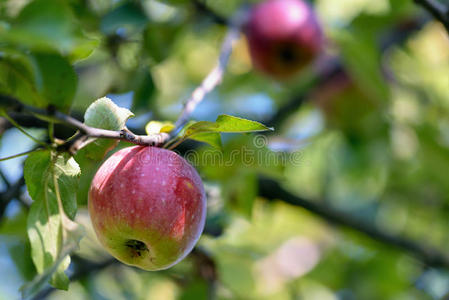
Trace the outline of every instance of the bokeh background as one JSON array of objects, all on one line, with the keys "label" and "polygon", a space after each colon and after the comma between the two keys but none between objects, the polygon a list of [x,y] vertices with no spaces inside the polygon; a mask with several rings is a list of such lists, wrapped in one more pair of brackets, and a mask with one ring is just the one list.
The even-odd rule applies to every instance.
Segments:
[{"label": "bokeh background", "polygon": [[[318,300],[354,299],[445,299],[449,293],[449,175],[449,39],[444,27],[411,0],[317,0],[313,3],[327,37],[325,50],[315,62],[293,79],[283,82],[275,81],[253,70],[244,37],[237,44],[222,85],[208,95],[193,114],[193,119],[214,121],[217,115],[224,113],[259,121],[276,129],[262,137],[251,135],[224,135],[224,153],[219,155],[200,143],[187,142],[177,149],[183,154],[194,150],[194,163],[203,178],[208,196],[208,216],[206,229],[195,251],[179,264],[166,271],[144,272],[112,260],[96,241],[86,210],[87,187],[100,161],[79,161],[82,169],[81,186],[77,192],[79,209],[76,220],[87,228],[87,233],[67,272],[72,279],[68,292],[46,288],[37,299],[295,299]],[[226,29],[221,18],[229,18],[244,2],[236,0],[189,1],[185,0],[157,1],[78,0],[52,1],[2,0],[0,6],[0,92],[5,89],[6,80],[21,61],[10,63],[1,57],[12,48],[45,53],[56,48],[76,71],[77,81],[71,113],[80,118],[89,104],[106,95],[119,105],[130,109],[137,115],[126,124],[134,131],[141,132],[149,120],[175,120],[188,96],[215,65]],[[2,213],[0,223],[0,299],[19,299],[19,286],[35,277],[26,230],[26,218],[30,200],[23,185],[7,204],[4,197],[14,184],[21,184],[24,157],[0,162]],[[1,126],[0,157],[12,155],[36,146],[2,118]],[[21,124],[36,137],[46,138],[44,122],[18,117]],[[70,136],[74,131],[59,125],[55,134],[62,138]],[[263,160],[247,160],[242,153],[249,150]],[[3,33],[12,26],[19,27],[12,38]]]}]

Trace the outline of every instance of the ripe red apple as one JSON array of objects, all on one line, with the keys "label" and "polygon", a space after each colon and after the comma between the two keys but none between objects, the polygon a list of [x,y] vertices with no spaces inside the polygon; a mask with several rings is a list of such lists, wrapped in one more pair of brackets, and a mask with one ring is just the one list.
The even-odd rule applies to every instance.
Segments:
[{"label": "ripe red apple", "polygon": [[120,150],[107,159],[98,170],[92,182],[89,192],[89,211],[93,226],[100,241],[113,256],[125,264],[136,266],[146,270],[156,270],[165,269],[177,263],[191,251],[198,240],[204,227],[206,214],[206,199],[201,179],[195,169],[179,155],[171,151],[155,147],[134,146]]},{"label": "ripe red apple", "polygon": [[323,33],[312,7],[302,0],[268,0],[254,6],[250,12],[249,19],[244,29],[249,45],[250,54],[255,67],[266,74],[279,79],[284,79],[293,75],[298,72],[311,62],[320,52],[323,46]]}]

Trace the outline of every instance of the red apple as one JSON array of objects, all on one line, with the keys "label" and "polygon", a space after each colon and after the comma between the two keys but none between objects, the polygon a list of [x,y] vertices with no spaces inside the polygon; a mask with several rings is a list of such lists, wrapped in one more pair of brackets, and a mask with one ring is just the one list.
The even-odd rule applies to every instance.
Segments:
[{"label": "red apple", "polygon": [[183,158],[171,151],[155,147],[134,146],[120,150],[107,159],[98,170],[92,182],[89,192],[89,213],[98,238],[104,247],[116,258],[126,264],[136,266],[146,270],[156,270],[165,269],[177,263],[191,251],[198,240],[204,227],[206,214],[206,199],[201,179],[195,169]]},{"label": "red apple", "polygon": [[291,76],[298,72],[311,62],[320,52],[323,46],[323,33],[313,9],[305,2],[301,0],[268,0],[254,6],[251,10],[248,22],[244,28],[249,45],[250,54],[255,67],[266,74],[276,78],[283,79]]}]

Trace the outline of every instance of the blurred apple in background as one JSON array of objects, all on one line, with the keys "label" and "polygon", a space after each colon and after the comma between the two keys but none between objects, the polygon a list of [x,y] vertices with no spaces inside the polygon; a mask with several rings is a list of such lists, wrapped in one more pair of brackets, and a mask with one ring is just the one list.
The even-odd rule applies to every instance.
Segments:
[{"label": "blurred apple in background", "polygon": [[324,43],[323,33],[317,18],[311,6],[304,1],[300,0],[268,0],[254,6],[250,12],[249,20],[244,29],[248,42],[251,57],[255,68],[272,77],[279,79],[285,79],[297,73],[314,60],[321,51]]}]

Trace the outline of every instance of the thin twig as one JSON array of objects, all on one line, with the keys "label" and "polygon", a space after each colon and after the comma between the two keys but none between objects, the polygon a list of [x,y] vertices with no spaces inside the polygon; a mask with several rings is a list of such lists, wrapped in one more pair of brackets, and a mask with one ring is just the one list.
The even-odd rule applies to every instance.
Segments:
[{"label": "thin twig", "polygon": [[18,123],[9,116],[7,112],[3,110],[1,113],[5,119],[6,119],[21,132],[32,140],[36,143],[44,147],[48,147],[48,146],[45,142],[41,141],[34,137],[23,129]]},{"label": "thin twig", "polygon": [[433,17],[440,21],[445,27],[449,34],[449,7],[441,3],[436,0],[414,0],[415,2],[416,3],[420,5],[433,15]]},{"label": "thin twig", "polygon": [[[162,133],[150,135],[137,135],[126,129],[115,131],[91,127],[70,116],[58,111],[51,111],[26,105],[21,104],[20,101],[16,100],[18,110],[37,114],[50,116],[60,121],[65,124],[77,129],[89,138],[102,138],[124,140],[139,145],[160,145],[168,139],[169,135],[166,133]],[[15,121],[5,113],[5,117],[10,122],[15,125]],[[1,100],[4,97],[11,99],[10,97],[0,95]],[[71,139],[70,144],[76,143]],[[79,135],[78,138],[80,138],[84,135]],[[44,144],[46,148],[49,145]]]},{"label": "thin twig", "polygon": [[8,157],[0,158],[0,163],[1,161],[5,161],[7,160],[12,159],[26,155],[33,153],[34,152],[40,151],[44,150],[40,148],[38,149],[34,149],[20,153],[9,156]]},{"label": "thin twig", "polygon": [[229,24],[228,20],[224,17],[216,13],[207,6],[206,4],[199,0],[193,0],[192,3],[195,7],[195,8],[198,12],[203,13],[211,18],[212,18],[215,23],[223,25],[227,25]]},{"label": "thin twig", "polygon": [[225,71],[234,45],[240,36],[241,29],[248,17],[248,7],[242,7],[232,18],[229,23],[228,31],[222,44],[220,54],[217,65],[214,68],[197,88],[193,91],[192,95],[188,98],[180,115],[175,124],[175,128],[171,134],[176,134],[188,121],[193,111],[196,107],[204,98],[212,90],[221,83]]}]

